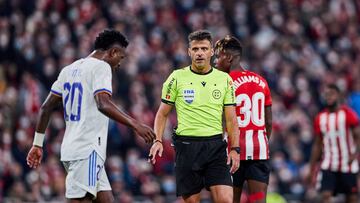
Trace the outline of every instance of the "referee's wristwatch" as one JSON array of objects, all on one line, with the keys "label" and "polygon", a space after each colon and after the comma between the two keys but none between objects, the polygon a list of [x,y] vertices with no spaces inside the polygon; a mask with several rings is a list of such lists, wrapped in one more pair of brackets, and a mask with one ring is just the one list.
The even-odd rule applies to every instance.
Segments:
[{"label": "referee's wristwatch", "polygon": [[233,150],[237,152],[237,154],[240,154],[240,150],[241,152],[240,147],[231,147],[230,150],[232,151]]}]

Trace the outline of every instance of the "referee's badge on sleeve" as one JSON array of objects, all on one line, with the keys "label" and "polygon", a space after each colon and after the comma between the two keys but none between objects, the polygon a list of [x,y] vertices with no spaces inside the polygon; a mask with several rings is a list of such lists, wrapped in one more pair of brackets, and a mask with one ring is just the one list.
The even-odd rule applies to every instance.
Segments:
[{"label": "referee's badge on sleeve", "polygon": [[195,91],[192,89],[186,89],[184,90],[183,91],[183,98],[185,101],[186,102],[189,104],[191,104],[193,102],[195,95]]}]

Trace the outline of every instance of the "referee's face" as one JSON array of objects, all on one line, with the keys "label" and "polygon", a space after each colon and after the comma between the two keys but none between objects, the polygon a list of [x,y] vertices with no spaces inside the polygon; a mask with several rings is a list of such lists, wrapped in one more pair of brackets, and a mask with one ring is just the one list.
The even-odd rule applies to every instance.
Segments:
[{"label": "referee's face", "polygon": [[210,62],[211,58],[214,53],[213,49],[211,45],[210,41],[206,40],[194,40],[190,42],[190,46],[188,50],[188,53],[191,58],[193,68],[194,68],[199,71],[205,70],[209,68],[210,68]]}]

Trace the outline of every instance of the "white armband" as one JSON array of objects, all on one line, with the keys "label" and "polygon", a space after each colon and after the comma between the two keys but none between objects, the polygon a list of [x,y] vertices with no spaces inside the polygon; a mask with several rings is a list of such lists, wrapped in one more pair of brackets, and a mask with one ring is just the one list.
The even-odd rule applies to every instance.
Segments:
[{"label": "white armband", "polygon": [[41,147],[43,146],[44,139],[45,135],[45,133],[41,133],[35,132],[34,140],[33,141],[33,145],[35,145]]}]

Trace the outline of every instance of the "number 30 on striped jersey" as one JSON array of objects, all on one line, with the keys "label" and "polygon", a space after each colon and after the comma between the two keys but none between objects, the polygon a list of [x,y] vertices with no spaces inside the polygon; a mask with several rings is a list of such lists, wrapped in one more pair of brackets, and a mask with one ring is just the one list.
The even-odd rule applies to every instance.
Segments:
[{"label": "number 30 on striped jersey", "polygon": [[257,126],[263,126],[265,123],[264,104],[265,100],[265,95],[261,92],[257,92],[251,98],[246,94],[241,94],[236,97],[236,100],[237,106],[240,106],[240,114],[244,116],[239,116],[237,117],[239,125],[239,127],[245,127],[252,121],[253,124]]}]

